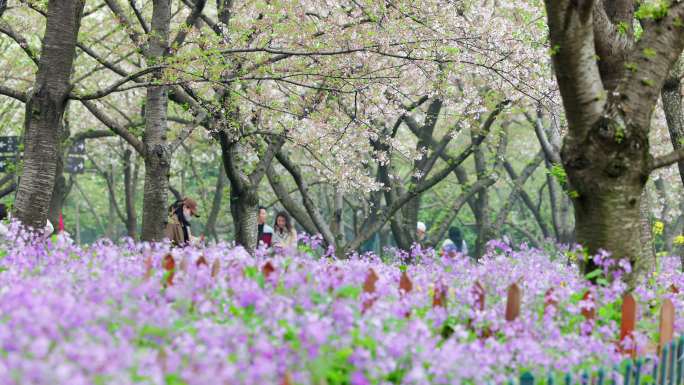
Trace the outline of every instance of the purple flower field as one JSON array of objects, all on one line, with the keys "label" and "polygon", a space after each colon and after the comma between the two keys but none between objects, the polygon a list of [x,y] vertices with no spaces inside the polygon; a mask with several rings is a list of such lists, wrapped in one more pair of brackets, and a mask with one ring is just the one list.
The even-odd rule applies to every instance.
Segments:
[{"label": "purple flower field", "polygon": [[[589,325],[581,314],[583,293],[590,286],[567,261],[567,254],[551,256],[523,247],[513,250],[503,243],[492,243],[490,252],[477,266],[466,258],[444,259],[424,253],[420,263],[405,268],[414,286],[409,294],[399,294],[400,266],[369,256],[340,260],[314,257],[308,247],[279,256],[266,255],[250,256],[241,249],[221,245],[173,250],[176,269],[171,287],[163,284],[170,277],[161,267],[169,246],[102,242],[81,248],[62,238],[34,245],[19,237],[0,246],[0,384],[282,384],[287,376],[291,384],[470,384],[501,383],[527,369],[534,373],[590,370],[617,365],[625,358],[616,352],[623,286],[619,281],[591,287],[596,300],[597,324]],[[642,356],[656,338],[660,300],[670,295],[679,310],[683,304],[682,295],[669,294],[671,285],[684,288],[684,277],[675,258],[662,258],[660,270],[635,291],[640,311],[635,341]],[[522,287],[521,316],[511,323],[504,320],[507,285],[516,282]],[[486,291],[485,311],[474,311],[472,286],[478,280]],[[447,308],[432,308],[435,283],[448,288]],[[370,267],[379,276],[375,294],[364,293],[362,287]],[[544,310],[545,294],[550,287],[558,305]],[[270,260],[276,270],[264,278],[262,266]],[[212,278],[212,265],[217,258],[221,262],[218,274]],[[152,275],[146,279],[146,260],[152,260]],[[677,336],[684,328],[681,318],[674,323]],[[373,299],[372,306],[362,313],[363,302]],[[209,264],[196,265],[196,261],[203,256]]]}]

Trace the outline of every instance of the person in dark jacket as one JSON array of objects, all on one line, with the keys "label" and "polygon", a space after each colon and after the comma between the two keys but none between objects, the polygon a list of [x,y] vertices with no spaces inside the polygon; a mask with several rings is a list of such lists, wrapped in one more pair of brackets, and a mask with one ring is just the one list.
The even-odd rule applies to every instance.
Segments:
[{"label": "person in dark jacket", "polygon": [[265,207],[259,206],[257,222],[258,226],[257,230],[258,234],[257,240],[259,246],[265,246],[266,248],[270,248],[272,243],[273,230],[270,226],[266,224],[267,216],[267,211]]},{"label": "person in dark jacket", "polygon": [[174,246],[184,247],[191,243],[193,239],[190,229],[190,220],[192,216],[199,217],[197,206],[197,203],[192,199],[187,197],[177,201],[170,207],[168,220],[165,231],[165,236],[171,241]]},{"label": "person in dark jacket", "polygon": [[462,234],[459,228],[454,226],[449,228],[448,234],[448,238],[444,242],[442,248],[442,255],[454,256],[457,252],[466,256],[468,253],[467,243],[463,239]]}]

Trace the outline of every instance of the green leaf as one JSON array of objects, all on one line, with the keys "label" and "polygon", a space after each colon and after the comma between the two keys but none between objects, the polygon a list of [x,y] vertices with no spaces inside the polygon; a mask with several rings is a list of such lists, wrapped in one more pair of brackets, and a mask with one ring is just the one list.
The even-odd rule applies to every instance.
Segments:
[{"label": "green leaf", "polygon": [[602,270],[600,269],[596,269],[585,275],[585,279],[590,280],[598,277],[602,274]]},{"label": "green leaf", "polygon": [[642,50],[645,57],[650,58],[654,58],[657,56],[657,52],[653,49],[649,47],[646,48]]},{"label": "green leaf", "polygon": [[187,385],[187,383],[181,378],[179,374],[174,373],[170,373],[165,375],[165,384],[168,385]]},{"label": "green leaf", "polygon": [[656,21],[662,19],[667,15],[669,8],[669,2],[666,0],[659,0],[651,2],[642,2],[635,14],[635,17],[640,20],[649,19]]},{"label": "green leaf", "polygon": [[362,291],[363,290],[359,287],[350,285],[346,285],[339,288],[336,293],[336,296],[340,298],[345,298],[358,299]]}]

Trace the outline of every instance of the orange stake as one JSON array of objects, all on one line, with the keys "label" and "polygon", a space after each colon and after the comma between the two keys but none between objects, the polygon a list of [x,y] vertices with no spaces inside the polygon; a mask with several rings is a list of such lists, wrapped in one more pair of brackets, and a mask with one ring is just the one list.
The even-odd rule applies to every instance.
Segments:
[{"label": "orange stake", "polygon": [[507,297],[507,300],[505,316],[506,321],[513,321],[518,317],[520,313],[521,299],[521,290],[517,284],[514,283],[509,286]]},{"label": "orange stake", "polygon": [[402,272],[399,285],[400,291],[406,294],[411,292],[413,287],[412,282],[408,276],[406,272]]},{"label": "orange stake", "polygon": [[674,331],[675,309],[673,304],[670,299],[664,299],[661,309],[660,320],[659,332],[660,336],[658,348],[658,353],[659,355],[663,348],[673,340]]}]

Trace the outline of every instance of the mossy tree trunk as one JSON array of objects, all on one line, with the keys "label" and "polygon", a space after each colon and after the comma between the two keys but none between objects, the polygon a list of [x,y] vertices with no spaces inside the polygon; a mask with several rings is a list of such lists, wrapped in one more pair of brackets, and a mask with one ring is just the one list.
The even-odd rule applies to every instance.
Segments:
[{"label": "mossy tree trunk", "polygon": [[654,160],[650,154],[648,137],[652,113],[667,75],[684,48],[684,3],[672,4],[664,14],[647,15],[642,18],[643,32],[638,42],[633,38],[634,4],[631,0],[602,1],[546,0],[553,63],[568,123],[568,132],[565,136],[561,152],[562,162],[568,177],[575,208],[577,240],[593,254],[602,249],[610,251],[615,259],[627,258],[636,267],[633,273],[625,276],[627,282],[633,285],[640,273],[647,269],[642,246],[642,195],[644,187],[652,170],[676,162],[684,153],[676,152]]}]

